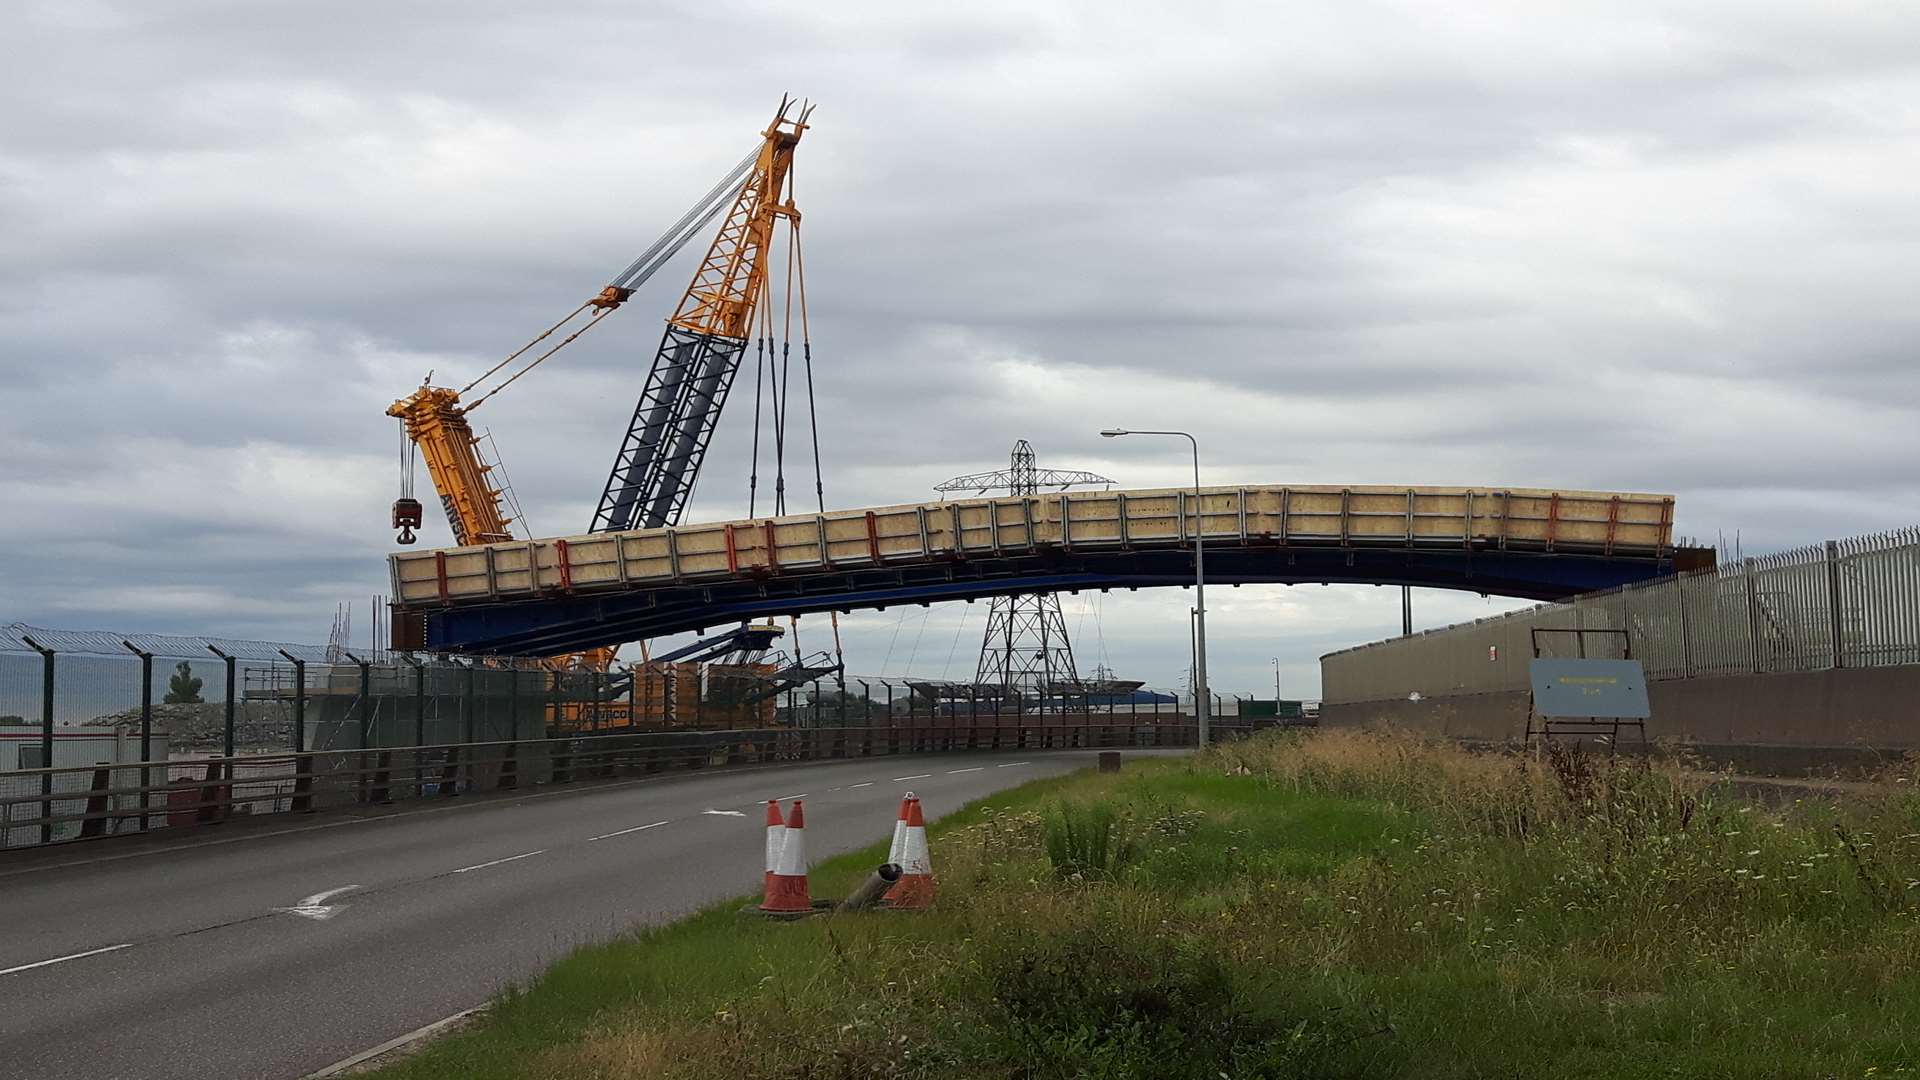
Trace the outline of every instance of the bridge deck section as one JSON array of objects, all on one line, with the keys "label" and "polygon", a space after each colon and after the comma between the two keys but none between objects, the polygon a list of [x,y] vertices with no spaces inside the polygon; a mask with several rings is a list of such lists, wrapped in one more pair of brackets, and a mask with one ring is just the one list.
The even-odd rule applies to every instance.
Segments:
[{"label": "bridge deck section", "polygon": [[1550,600],[1670,572],[1673,498],[1665,495],[1526,489],[1249,486],[1201,490],[1157,489],[947,501],[395,554],[391,559],[397,646],[490,651],[550,649],[699,628],[745,617],[1032,592],[1182,584],[1191,578],[1191,549],[1197,532],[1208,547],[1209,578],[1223,583],[1337,581],[1427,585]]}]

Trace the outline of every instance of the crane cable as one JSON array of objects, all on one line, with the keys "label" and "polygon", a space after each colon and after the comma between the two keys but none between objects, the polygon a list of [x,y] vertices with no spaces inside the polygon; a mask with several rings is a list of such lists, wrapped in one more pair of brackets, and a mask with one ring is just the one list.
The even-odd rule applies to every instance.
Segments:
[{"label": "crane cable", "polygon": [[[736,199],[745,177],[759,158],[760,148],[755,149],[737,164],[678,220],[610,283],[608,289],[625,295],[635,291],[677,254],[694,236],[703,232],[708,224]],[[463,409],[468,413],[589,330],[616,308],[618,304],[605,304],[581,327],[525,365],[499,385]],[[558,322],[460,389],[459,393],[464,395],[569,324],[601,297],[596,296],[580,305]]]}]

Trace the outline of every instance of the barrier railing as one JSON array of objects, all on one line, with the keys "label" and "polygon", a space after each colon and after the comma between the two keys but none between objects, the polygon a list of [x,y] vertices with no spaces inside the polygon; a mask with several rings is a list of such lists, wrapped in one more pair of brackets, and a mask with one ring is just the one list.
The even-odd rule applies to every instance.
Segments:
[{"label": "barrier railing", "polygon": [[[185,761],[149,761],[21,771],[13,776],[53,781],[40,793],[0,796],[0,847],[17,848],[173,828],[208,826],[251,815],[309,813],[329,808],[385,804],[408,798],[450,798],[472,793],[640,776],[661,772],[928,753],[1182,747],[1194,745],[1197,728],[1185,717],[1089,715],[947,716],[890,726],[690,730],[219,757]],[[1264,719],[1212,723],[1213,738],[1232,739],[1289,722]],[[78,834],[55,842],[47,838],[77,822]]]}]

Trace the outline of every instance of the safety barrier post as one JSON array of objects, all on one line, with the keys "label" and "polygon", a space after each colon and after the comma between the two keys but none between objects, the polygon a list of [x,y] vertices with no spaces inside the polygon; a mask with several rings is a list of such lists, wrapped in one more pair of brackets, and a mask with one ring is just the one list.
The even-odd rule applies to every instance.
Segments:
[{"label": "safety barrier post", "polygon": [[381,750],[376,754],[376,769],[368,800],[371,803],[379,805],[391,804],[391,751]]},{"label": "safety barrier post", "polygon": [[81,838],[92,838],[104,835],[110,818],[110,769],[102,765],[94,770],[80,833]]},{"label": "safety barrier post", "polygon": [[497,790],[516,790],[518,786],[517,767],[517,753],[518,743],[517,739],[507,743],[504,757],[501,765]]}]

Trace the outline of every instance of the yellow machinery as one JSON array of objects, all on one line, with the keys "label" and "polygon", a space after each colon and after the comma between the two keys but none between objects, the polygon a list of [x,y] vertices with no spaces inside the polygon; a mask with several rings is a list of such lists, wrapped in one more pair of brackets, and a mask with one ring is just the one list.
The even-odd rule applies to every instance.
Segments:
[{"label": "yellow machinery", "polygon": [[[773,371],[769,263],[779,221],[789,224],[786,322],[791,327],[795,281],[799,282],[803,348],[811,394],[810,351],[805,343],[804,276],[799,267],[798,213],[789,194],[793,151],[807,127],[811,106],[785,98],[754,149],[639,258],[565,318],[458,390],[426,384],[386,410],[402,421],[407,442],[401,497],[392,508],[398,543],[411,544],[423,522],[422,506],[412,495],[412,455],[423,458],[458,546],[513,541],[512,494],[497,460],[487,461],[468,417],[478,406],[589,330],[633,295],[635,290],[723,212],[722,224],[669,322],[595,516],[593,531],[676,523],[693,486],[730,384],[757,328],[768,373]],[[614,661],[614,647],[550,658],[546,665],[554,671],[607,672]],[[558,334],[564,335],[467,404],[462,398]],[[784,510],[784,481],[776,511]],[[768,377],[783,380],[784,368]]]}]

